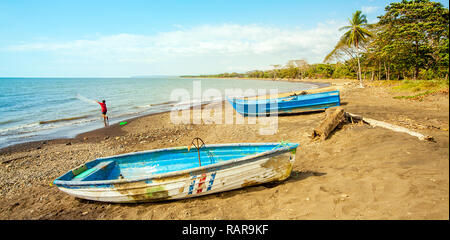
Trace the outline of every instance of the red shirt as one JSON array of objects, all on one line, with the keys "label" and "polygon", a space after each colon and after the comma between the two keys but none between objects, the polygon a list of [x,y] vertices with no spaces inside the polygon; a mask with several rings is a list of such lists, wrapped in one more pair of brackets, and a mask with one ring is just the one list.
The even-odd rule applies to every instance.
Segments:
[{"label": "red shirt", "polygon": [[102,112],[106,112],[107,111],[106,104],[101,102],[97,102],[100,104]]}]

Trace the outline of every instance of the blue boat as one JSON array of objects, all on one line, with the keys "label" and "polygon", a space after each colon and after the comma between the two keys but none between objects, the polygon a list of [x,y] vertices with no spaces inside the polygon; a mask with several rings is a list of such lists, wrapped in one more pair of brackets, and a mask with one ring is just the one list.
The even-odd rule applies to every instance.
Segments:
[{"label": "blue boat", "polygon": [[287,97],[266,99],[257,100],[239,99],[233,98],[228,100],[235,110],[239,113],[245,116],[265,116],[271,114],[287,114],[311,111],[321,110],[332,107],[340,106],[340,95],[338,90],[318,93],[301,95],[292,95]]},{"label": "blue boat", "polygon": [[207,145],[197,139],[196,150],[185,147],[166,148],[125,154],[95,159],[69,171],[55,180],[54,184],[62,191],[75,197],[90,200],[119,203],[140,202],[149,202],[194,197],[274,181],[281,181],[289,177],[295,160],[295,155],[298,144],[292,143],[244,143]]}]

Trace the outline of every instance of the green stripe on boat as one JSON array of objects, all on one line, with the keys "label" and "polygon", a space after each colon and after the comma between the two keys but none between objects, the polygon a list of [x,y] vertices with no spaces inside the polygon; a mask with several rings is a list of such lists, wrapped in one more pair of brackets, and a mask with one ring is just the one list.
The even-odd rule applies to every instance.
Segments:
[{"label": "green stripe on boat", "polygon": [[77,179],[82,178],[88,175],[92,172],[98,169],[94,168],[90,168],[92,169],[89,169],[74,177],[74,179]]}]

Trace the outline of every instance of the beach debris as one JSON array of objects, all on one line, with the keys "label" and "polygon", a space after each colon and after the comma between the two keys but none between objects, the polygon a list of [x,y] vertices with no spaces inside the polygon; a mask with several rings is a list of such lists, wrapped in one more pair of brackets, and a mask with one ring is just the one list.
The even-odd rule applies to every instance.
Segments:
[{"label": "beach debris", "polygon": [[414,136],[420,139],[421,140],[433,141],[434,140],[432,136],[426,136],[422,134],[408,129],[400,126],[373,119],[368,118],[347,112],[345,113],[346,117],[346,118],[351,119],[352,122],[356,120],[357,121],[363,122],[368,124],[371,126],[376,127],[380,127],[388,129],[393,131],[406,133],[410,135]]},{"label": "beach debris", "polygon": [[349,195],[344,193],[340,195],[342,196],[340,197],[344,198],[348,198],[349,196]]},{"label": "beach debris", "polygon": [[120,122],[119,125],[122,125],[120,126],[127,124],[127,122]]},{"label": "beach debris", "polygon": [[334,108],[328,108],[326,111],[326,116],[324,120],[313,130],[312,136],[313,140],[318,140],[316,139],[324,140],[328,137],[333,130],[340,124],[346,121],[344,108],[340,107],[336,107]]},{"label": "beach debris", "polygon": [[30,155],[26,155],[24,156],[18,157],[2,161],[1,163],[4,164],[8,163],[15,160],[19,160],[27,157],[30,157]]},{"label": "beach debris", "polygon": [[289,95],[289,97],[293,96],[306,95],[309,93],[306,91],[302,91],[298,94],[294,92],[293,94]]},{"label": "beach debris", "polygon": [[413,136],[417,137],[421,140],[434,141],[433,136],[426,136],[422,134],[400,126],[377,120],[360,116],[358,115],[347,112],[341,107],[335,107],[326,109],[326,116],[324,120],[313,130],[312,137],[313,141],[318,139],[323,140],[327,139],[334,129],[346,123],[359,124],[367,124],[373,127],[380,127],[388,129],[393,131],[406,133]]}]

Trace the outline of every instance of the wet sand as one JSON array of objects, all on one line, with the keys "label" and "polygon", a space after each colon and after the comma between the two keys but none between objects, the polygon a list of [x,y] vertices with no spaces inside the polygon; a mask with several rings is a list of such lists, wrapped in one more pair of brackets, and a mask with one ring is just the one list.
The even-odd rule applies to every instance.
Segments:
[{"label": "wet sand", "polygon": [[[449,111],[448,94],[440,94],[427,97],[422,101],[399,99],[393,99],[398,93],[376,86],[359,89],[355,81],[345,80],[316,80],[323,83],[333,81],[332,87],[341,90],[341,101],[346,111],[408,128],[434,137],[435,142],[421,141],[410,135],[358,124],[349,124],[336,131],[324,142],[311,141],[310,136],[313,130],[325,116],[324,111],[278,117],[278,132],[273,135],[259,135],[259,128],[264,127],[262,123],[229,124],[171,124],[169,112],[131,119],[125,126],[116,125],[82,134],[73,139],[61,139],[21,144],[0,150],[0,219],[449,219]],[[137,204],[111,204],[77,199],[61,192],[50,184],[53,180],[76,166],[96,158],[143,150],[188,145],[194,137],[201,137],[206,143],[271,142],[287,141],[300,143],[291,177],[277,185],[266,184],[184,200]]]}]

